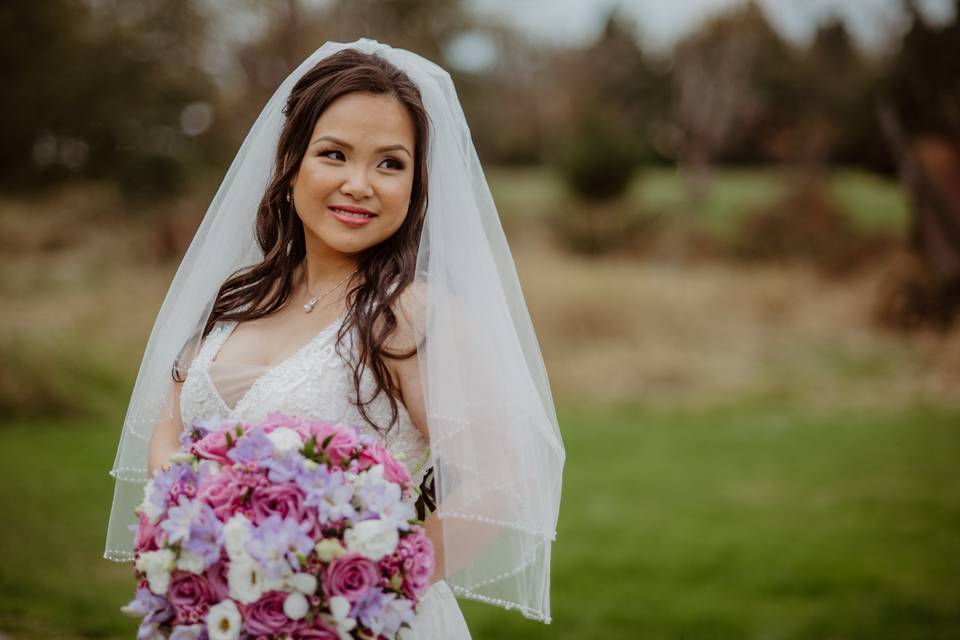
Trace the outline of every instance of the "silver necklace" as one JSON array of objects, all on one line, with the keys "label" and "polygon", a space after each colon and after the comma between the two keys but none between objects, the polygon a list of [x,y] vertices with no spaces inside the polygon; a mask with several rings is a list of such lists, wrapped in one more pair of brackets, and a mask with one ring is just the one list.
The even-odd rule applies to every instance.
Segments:
[{"label": "silver necklace", "polygon": [[304,270],[304,283],[311,298],[303,306],[306,313],[310,313],[319,301],[338,288],[351,277],[359,271],[359,266],[356,270],[344,278],[333,287],[319,296],[313,295],[308,284],[306,267]]}]

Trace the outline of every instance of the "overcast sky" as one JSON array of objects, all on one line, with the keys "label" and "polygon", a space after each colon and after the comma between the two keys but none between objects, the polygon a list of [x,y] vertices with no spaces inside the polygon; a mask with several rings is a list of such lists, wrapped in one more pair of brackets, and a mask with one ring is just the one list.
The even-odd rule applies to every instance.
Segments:
[{"label": "overcast sky", "polygon": [[[619,7],[623,16],[636,22],[643,40],[651,47],[663,47],[696,28],[706,18],[728,7],[743,4],[746,0],[466,0],[479,14],[497,16],[529,32],[533,37],[559,44],[567,43],[578,44],[596,38],[608,12],[614,7]],[[870,48],[880,45],[891,31],[896,32],[904,19],[900,9],[903,0],[757,0],[777,28],[788,38],[801,41],[808,38],[820,20],[839,14],[859,42]],[[917,0],[925,12],[937,21],[952,17],[953,0]]]}]

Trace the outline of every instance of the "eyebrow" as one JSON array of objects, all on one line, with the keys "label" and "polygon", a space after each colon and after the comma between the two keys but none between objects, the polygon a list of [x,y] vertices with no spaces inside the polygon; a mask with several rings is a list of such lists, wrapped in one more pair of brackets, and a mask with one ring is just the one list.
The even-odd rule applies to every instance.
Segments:
[{"label": "eyebrow", "polygon": [[[333,142],[350,150],[353,150],[353,146],[350,144],[332,135],[322,135],[310,143],[312,145],[322,140],[328,140]],[[407,153],[408,156],[412,157],[412,155],[403,144],[397,144],[395,145],[391,145],[380,147],[374,151],[379,152],[397,150],[401,150]]]}]

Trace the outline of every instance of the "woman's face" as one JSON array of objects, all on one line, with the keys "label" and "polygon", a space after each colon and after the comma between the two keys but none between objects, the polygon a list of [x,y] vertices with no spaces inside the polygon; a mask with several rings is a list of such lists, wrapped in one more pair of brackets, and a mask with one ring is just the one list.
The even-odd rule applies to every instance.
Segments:
[{"label": "woman's face", "polygon": [[[332,102],[316,122],[297,173],[291,182],[295,209],[303,224],[307,253],[331,251],[342,254],[356,254],[387,239],[400,227],[407,214],[413,187],[415,142],[414,125],[404,106],[392,96],[366,93],[352,93],[341,96]],[[355,208],[367,213],[352,213],[339,207]]]}]

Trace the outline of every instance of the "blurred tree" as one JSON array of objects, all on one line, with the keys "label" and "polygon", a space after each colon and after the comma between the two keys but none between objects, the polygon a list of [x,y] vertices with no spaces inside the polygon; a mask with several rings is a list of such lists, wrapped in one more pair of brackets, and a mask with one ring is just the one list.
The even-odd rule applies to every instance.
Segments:
[{"label": "blurred tree", "polygon": [[932,24],[911,0],[903,0],[912,20],[911,25],[903,38],[884,85],[884,93],[895,109],[908,134],[945,136],[960,144],[960,0],[954,0],[954,14],[951,22],[941,25]]},{"label": "blurred tree", "polygon": [[554,141],[546,147],[547,159],[558,168],[574,192],[584,198],[606,199],[623,195],[639,162],[655,154],[647,134],[650,122],[656,118],[666,95],[667,77],[644,53],[634,32],[616,12],[612,11],[609,15],[603,32],[599,39],[584,49],[559,52],[551,70],[555,78],[562,78],[570,102],[567,120]]},{"label": "blurred tree", "polygon": [[902,328],[913,328],[922,324],[932,324],[943,331],[949,329],[960,315],[960,0],[955,0],[953,21],[942,25],[931,25],[912,2],[906,4],[913,20],[891,65],[890,73],[884,84],[883,99],[877,111],[893,157],[897,160],[901,180],[912,201],[908,240],[909,253],[902,262],[885,272],[879,299],[879,318],[887,324]]},{"label": "blurred tree", "polygon": [[807,98],[798,105],[797,121],[794,128],[794,159],[816,164],[826,162],[857,163],[880,167],[886,154],[874,115],[874,109],[882,67],[881,62],[868,59],[855,46],[843,22],[835,18],[819,26],[811,45],[802,54],[797,71],[797,82],[804,90]]},{"label": "blurred tree", "polygon": [[758,110],[762,96],[758,93],[757,70],[758,61],[773,50],[775,57],[782,57],[781,43],[758,6],[752,3],[740,9],[721,15],[710,21],[700,30],[678,43],[674,50],[672,118],[675,126],[671,148],[685,178],[692,201],[698,205],[706,195],[710,165],[726,149],[734,133],[741,134]]},{"label": "blurred tree", "polygon": [[200,64],[207,18],[192,0],[51,0],[41,3],[13,2],[0,13],[0,26],[5,34],[0,50],[7,72],[6,99],[0,105],[5,124],[0,143],[0,182],[7,189],[28,188],[73,177],[116,179],[126,193],[154,198],[175,195],[186,183],[191,167],[199,166],[218,147],[209,131],[216,105],[216,91]]}]

